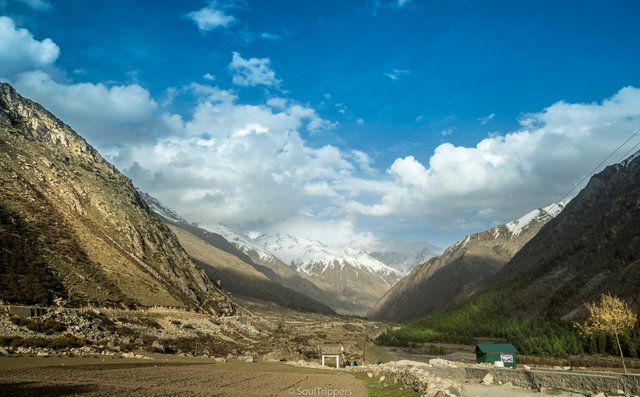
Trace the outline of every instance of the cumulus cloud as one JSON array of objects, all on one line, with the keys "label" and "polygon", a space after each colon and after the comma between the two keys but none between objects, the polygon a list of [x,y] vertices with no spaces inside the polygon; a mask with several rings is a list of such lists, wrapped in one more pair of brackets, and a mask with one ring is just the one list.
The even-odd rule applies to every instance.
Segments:
[{"label": "cumulus cloud", "polygon": [[[63,74],[54,67],[60,53],[59,47],[51,39],[37,40],[28,30],[16,27],[12,19],[5,17],[0,18],[0,79],[10,82],[24,95],[42,104],[88,139],[92,144],[99,145],[116,142],[123,143],[148,136],[154,124],[162,121],[156,119],[154,115],[157,105],[146,89],[137,84],[127,85],[111,85],[88,83],[59,82],[52,76]],[[83,73],[73,73],[81,76]]]},{"label": "cumulus cloud", "polygon": [[50,69],[58,58],[60,53],[59,47],[49,38],[40,41],[34,38],[32,34],[27,30],[23,28],[17,28],[11,18],[4,16],[0,16],[0,60],[0,78],[9,79],[18,73],[27,70],[46,69]]},{"label": "cumulus cloud", "polygon": [[396,159],[387,172],[395,184],[376,203],[366,204],[353,200],[345,205],[353,212],[377,216],[411,216],[439,220],[443,223],[468,226],[475,222],[489,221],[498,218],[503,221],[520,215],[530,209],[542,206],[559,199],[587,172],[593,167],[594,159],[602,159],[611,152],[635,130],[640,122],[640,89],[627,87],[600,103],[574,103],[558,102],[538,113],[525,115],[520,129],[501,136],[494,136],[484,139],[474,147],[457,146],[447,143],[440,145],[426,163],[412,156]]},{"label": "cumulus cloud", "polygon": [[189,12],[186,16],[193,21],[201,32],[206,32],[222,28],[225,28],[236,22],[236,18],[231,15],[226,14],[219,6],[217,2],[211,1],[208,6],[196,11]]},{"label": "cumulus cloud", "polygon": [[377,246],[382,242],[371,232],[359,232],[355,221],[347,218],[342,219],[322,220],[312,216],[299,215],[301,216],[294,216],[280,222],[275,223],[265,230],[270,233],[277,233],[288,234],[314,240],[320,241],[330,245],[339,246],[348,246],[353,248],[366,249]]},{"label": "cumulus cloud", "polygon": [[331,188],[332,181],[354,173],[356,167],[349,156],[336,147],[328,145],[312,147],[301,138],[300,132],[309,129],[322,120],[313,110],[292,102],[275,99],[264,105],[250,105],[239,103],[236,95],[231,91],[195,84],[189,89],[200,98],[188,120],[173,114],[165,124],[172,124],[171,135],[142,143],[122,147],[112,153],[110,158],[145,190],[151,192],[180,212],[185,218],[211,225],[219,221],[253,230],[261,225],[270,225],[290,217],[324,208],[314,201],[338,196]]},{"label": "cumulus cloud", "polygon": [[278,86],[281,81],[275,78],[275,73],[270,66],[270,58],[253,58],[245,59],[237,52],[233,52],[232,60],[229,65],[229,69],[232,75],[232,82],[237,85],[242,86],[255,86],[259,85],[272,86]]},{"label": "cumulus cloud", "polygon": [[39,70],[20,73],[12,82],[22,94],[42,104],[84,136],[92,143],[99,146],[115,142],[121,144],[133,140],[138,140],[148,136],[157,105],[146,89],[136,84],[107,86],[100,83],[96,84],[90,83],[64,84],[55,81],[49,74]]}]

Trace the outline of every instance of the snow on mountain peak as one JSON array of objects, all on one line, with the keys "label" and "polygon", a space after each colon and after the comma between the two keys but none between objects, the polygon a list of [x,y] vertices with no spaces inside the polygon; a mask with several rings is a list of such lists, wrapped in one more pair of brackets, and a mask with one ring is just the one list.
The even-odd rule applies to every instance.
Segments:
[{"label": "snow on mountain peak", "polygon": [[148,194],[136,188],[136,191],[140,194],[151,210],[165,218],[173,222],[178,223],[188,223],[186,220],[178,215],[177,212],[163,205],[159,200]]},{"label": "snow on mountain peak", "polygon": [[266,250],[272,253],[284,262],[293,266],[305,273],[309,271],[312,266],[323,265],[325,270],[332,266],[350,266],[385,275],[399,275],[398,271],[388,266],[361,250],[345,247],[332,247],[318,241],[287,235],[278,234],[274,235],[262,235],[255,241]]},{"label": "snow on mountain peak", "polygon": [[512,235],[513,238],[517,237],[535,221],[545,221],[556,216],[563,210],[567,202],[558,202],[543,208],[534,210],[524,215],[524,216],[505,225]]}]

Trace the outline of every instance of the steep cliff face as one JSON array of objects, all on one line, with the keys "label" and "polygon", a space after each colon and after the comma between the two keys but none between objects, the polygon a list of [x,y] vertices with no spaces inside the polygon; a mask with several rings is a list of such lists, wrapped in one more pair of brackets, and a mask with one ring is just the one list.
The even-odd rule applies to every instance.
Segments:
[{"label": "steep cliff face", "polygon": [[49,303],[56,298],[63,298],[69,305],[94,304],[145,306],[158,305],[197,308],[205,307],[214,312],[230,314],[236,310],[233,304],[194,264],[170,231],[151,211],[135,190],[130,180],[120,173],[69,127],[41,106],[22,97],[9,85],[0,83],[0,288],[0,299],[10,302]]},{"label": "steep cliff face", "polygon": [[558,217],[548,223],[496,276],[496,283],[519,286],[505,305],[507,310],[520,313],[524,317],[562,317],[569,320],[581,315],[584,310],[584,302],[595,301],[603,291],[619,295],[636,310],[640,310],[640,151],[623,162],[609,167],[593,176],[585,188],[572,200]]},{"label": "steep cliff face", "polygon": [[432,258],[415,268],[406,276],[393,286],[376,304],[368,315],[376,320],[407,321],[430,313],[442,311],[474,295],[525,245],[544,225],[564,208],[564,204],[554,204],[545,208],[535,210],[514,221],[471,235],[449,247],[440,256]]}]

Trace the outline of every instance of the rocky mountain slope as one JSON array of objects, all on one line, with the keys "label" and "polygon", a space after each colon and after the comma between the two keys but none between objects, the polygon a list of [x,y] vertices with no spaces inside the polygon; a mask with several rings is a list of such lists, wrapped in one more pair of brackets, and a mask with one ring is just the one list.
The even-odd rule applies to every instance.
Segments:
[{"label": "rocky mountain slope", "polygon": [[186,227],[182,225],[168,223],[169,228],[176,234],[181,244],[202,270],[213,280],[220,283],[223,288],[238,297],[257,299],[297,310],[328,314],[335,313],[330,307],[292,289],[286,287],[268,277],[268,269],[264,269],[230,247],[226,251],[216,247],[216,245],[225,247],[225,243],[221,241],[215,235],[197,227]]},{"label": "rocky mountain slope", "polygon": [[0,83],[0,299],[6,302],[49,304],[59,298],[69,305],[150,306],[154,305],[186,307],[191,309],[206,308],[212,312],[229,314],[237,310],[232,301],[197,268],[171,232],[152,212],[135,190],[129,180],[108,163],[82,138],[41,106],[22,97],[8,84]]},{"label": "rocky mountain slope", "polygon": [[362,251],[349,248],[330,247],[320,242],[284,235],[262,235],[254,239],[223,224],[217,224],[205,229],[189,223],[175,212],[150,195],[140,192],[152,209],[172,225],[205,241],[209,244],[238,258],[274,282],[303,294],[343,314],[365,314],[374,302],[400,278],[399,272],[389,267]]},{"label": "rocky mountain slope", "polygon": [[363,251],[350,248],[338,247],[331,247],[323,243],[291,236],[279,235],[260,235],[255,241],[267,251],[272,253],[280,259],[302,274],[320,288],[332,294],[342,301],[351,303],[355,305],[352,313],[363,314],[378,300],[380,296],[400,279],[400,275],[398,271],[373,258]]},{"label": "rocky mountain slope", "polygon": [[560,215],[548,223],[496,276],[496,284],[503,283],[503,288],[513,287],[510,299],[505,303],[506,309],[526,318],[546,317],[572,319],[584,311],[584,302],[595,301],[602,292],[610,292],[623,298],[636,311],[640,310],[640,151],[621,163],[610,166],[592,177],[587,185],[567,206]]},{"label": "rocky mountain slope", "polygon": [[[149,194],[139,191],[152,210],[156,212],[176,234],[190,254],[197,258],[196,263],[201,267],[215,280],[221,280],[231,292],[240,296],[255,298],[302,310],[329,314],[335,310],[350,312],[354,305],[349,302],[342,302],[331,294],[323,291],[292,268],[286,265],[276,257],[261,248],[249,237],[222,224],[217,224],[209,230],[188,222],[174,211]],[[255,285],[256,280],[237,278],[242,275],[246,276],[248,271],[255,276],[257,271],[259,279],[266,278],[282,287],[260,281],[260,288],[245,288],[249,284]],[[202,243],[209,245],[207,249],[212,257],[205,260],[198,252],[203,252]],[[229,265],[244,269],[238,274],[228,273]],[[220,262],[220,257],[227,257],[227,263]],[[194,245],[200,248],[194,249],[193,238],[200,240]]]},{"label": "rocky mountain slope", "polygon": [[540,229],[563,209],[565,204],[554,204],[545,208],[532,211],[519,219],[467,237],[446,249],[440,256],[432,258],[423,264],[415,268],[380,299],[369,313],[370,317],[378,320],[399,321],[407,321],[429,313],[442,311],[476,294]]}]

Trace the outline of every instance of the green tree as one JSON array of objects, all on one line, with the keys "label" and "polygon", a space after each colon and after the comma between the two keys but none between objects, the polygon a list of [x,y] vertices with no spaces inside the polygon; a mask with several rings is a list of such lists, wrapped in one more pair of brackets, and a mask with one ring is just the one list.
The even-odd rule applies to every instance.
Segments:
[{"label": "green tree", "polygon": [[604,335],[611,335],[615,336],[623,367],[625,373],[627,373],[622,350],[620,343],[620,337],[633,328],[637,320],[636,314],[628,307],[626,303],[616,296],[608,294],[603,294],[599,303],[585,304],[589,313],[589,317],[584,323],[576,323],[576,326],[583,336]]}]

